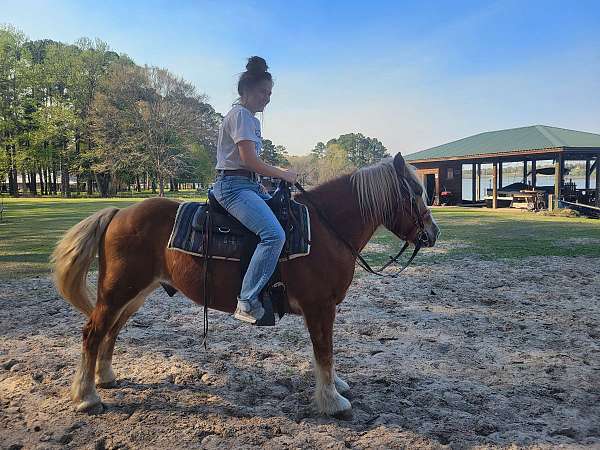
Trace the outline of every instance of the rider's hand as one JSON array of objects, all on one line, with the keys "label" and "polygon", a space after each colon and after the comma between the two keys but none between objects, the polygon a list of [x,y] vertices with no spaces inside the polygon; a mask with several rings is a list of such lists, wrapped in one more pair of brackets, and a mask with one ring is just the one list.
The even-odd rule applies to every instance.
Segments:
[{"label": "rider's hand", "polygon": [[282,179],[292,184],[294,184],[296,181],[298,177],[298,172],[297,172],[293,169],[287,169],[281,177],[281,179]]}]

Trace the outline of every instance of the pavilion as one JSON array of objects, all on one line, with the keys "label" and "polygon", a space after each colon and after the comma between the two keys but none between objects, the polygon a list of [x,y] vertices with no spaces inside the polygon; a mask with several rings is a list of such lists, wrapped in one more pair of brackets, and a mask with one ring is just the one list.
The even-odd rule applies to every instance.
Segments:
[{"label": "pavilion", "polygon": [[[554,186],[552,190],[555,205],[562,199],[566,188],[564,180],[565,168],[565,161],[585,161],[585,188],[576,193],[588,203],[600,208],[600,134],[591,133],[541,125],[530,126],[482,133],[407,155],[405,159],[417,168],[417,172],[421,175],[431,200],[440,199],[441,190],[452,191],[461,201],[462,197],[462,174],[463,165],[471,165],[473,202],[481,201],[481,164],[492,164],[493,208],[498,206],[498,190],[503,187],[503,163],[523,163],[523,179],[525,184],[530,174],[532,188],[536,188],[536,162],[544,160],[553,160]],[[595,173],[595,189],[590,188],[591,173]]]}]

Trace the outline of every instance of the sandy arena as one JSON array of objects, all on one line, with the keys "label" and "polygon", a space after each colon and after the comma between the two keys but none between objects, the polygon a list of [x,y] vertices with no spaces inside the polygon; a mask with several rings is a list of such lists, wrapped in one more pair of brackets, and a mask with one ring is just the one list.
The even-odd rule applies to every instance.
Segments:
[{"label": "sandy arena", "polygon": [[318,416],[312,403],[314,380],[311,368],[311,345],[301,317],[286,316],[276,328],[253,328],[219,312],[211,312],[208,351],[202,347],[202,309],[180,295],[172,298],[157,290],[119,336],[113,361],[119,387],[98,390],[106,409],[101,415],[76,414],[68,392],[79,357],[83,317],[57,295],[48,276],[0,283],[0,447],[4,449],[33,448],[79,448],[102,449],[151,448],[312,448],[316,449],[369,448],[600,448],[600,258],[567,258],[549,257],[489,262],[469,259],[412,267],[395,280],[363,275],[355,280],[344,302],[338,308],[334,338],[337,372],[350,384],[354,418],[349,422]]}]

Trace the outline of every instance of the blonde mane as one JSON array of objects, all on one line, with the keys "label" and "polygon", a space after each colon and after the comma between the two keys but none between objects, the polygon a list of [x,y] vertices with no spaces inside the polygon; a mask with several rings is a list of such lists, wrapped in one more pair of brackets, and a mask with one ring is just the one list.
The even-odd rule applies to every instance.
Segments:
[{"label": "blonde mane", "polygon": [[[358,169],[350,177],[353,189],[356,195],[363,220],[372,223],[392,223],[404,196],[401,182],[393,163],[393,158],[386,158],[375,164]],[[411,177],[418,185],[422,185],[413,166],[406,164],[406,174]],[[413,193],[410,183],[407,184],[411,197]]]}]

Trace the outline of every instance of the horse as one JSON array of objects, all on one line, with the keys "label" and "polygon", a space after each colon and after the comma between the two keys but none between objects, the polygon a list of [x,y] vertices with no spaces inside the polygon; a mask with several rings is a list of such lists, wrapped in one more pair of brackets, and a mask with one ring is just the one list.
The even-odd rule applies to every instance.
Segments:
[{"label": "horse", "polygon": [[[72,383],[71,396],[77,411],[92,413],[100,412],[104,409],[95,387],[115,387],[116,379],[112,367],[113,350],[118,334],[127,321],[143,304],[149,294],[163,283],[170,285],[198,304],[203,304],[204,259],[167,248],[179,203],[170,199],[152,198],[122,209],[109,207],[99,211],[70,228],[57,244],[51,257],[55,285],[62,296],[89,319],[83,329],[81,360]],[[352,417],[352,405],[344,395],[351,388],[335,371],[333,355],[333,328],[337,305],[342,302],[353,279],[357,252],[363,249],[379,226],[383,226],[404,241],[432,247],[439,234],[439,229],[426,205],[424,190],[416,172],[399,154],[325,182],[307,191],[295,194],[294,199],[307,205],[311,219],[311,250],[307,256],[280,262],[281,279],[286,285],[289,312],[303,316],[313,347],[313,365],[316,378],[315,402],[321,414],[344,418]],[[238,262],[211,259],[210,285],[214,287],[209,307],[233,314],[241,284]],[[95,304],[87,282],[87,273],[96,254],[98,258],[98,280]]]}]

